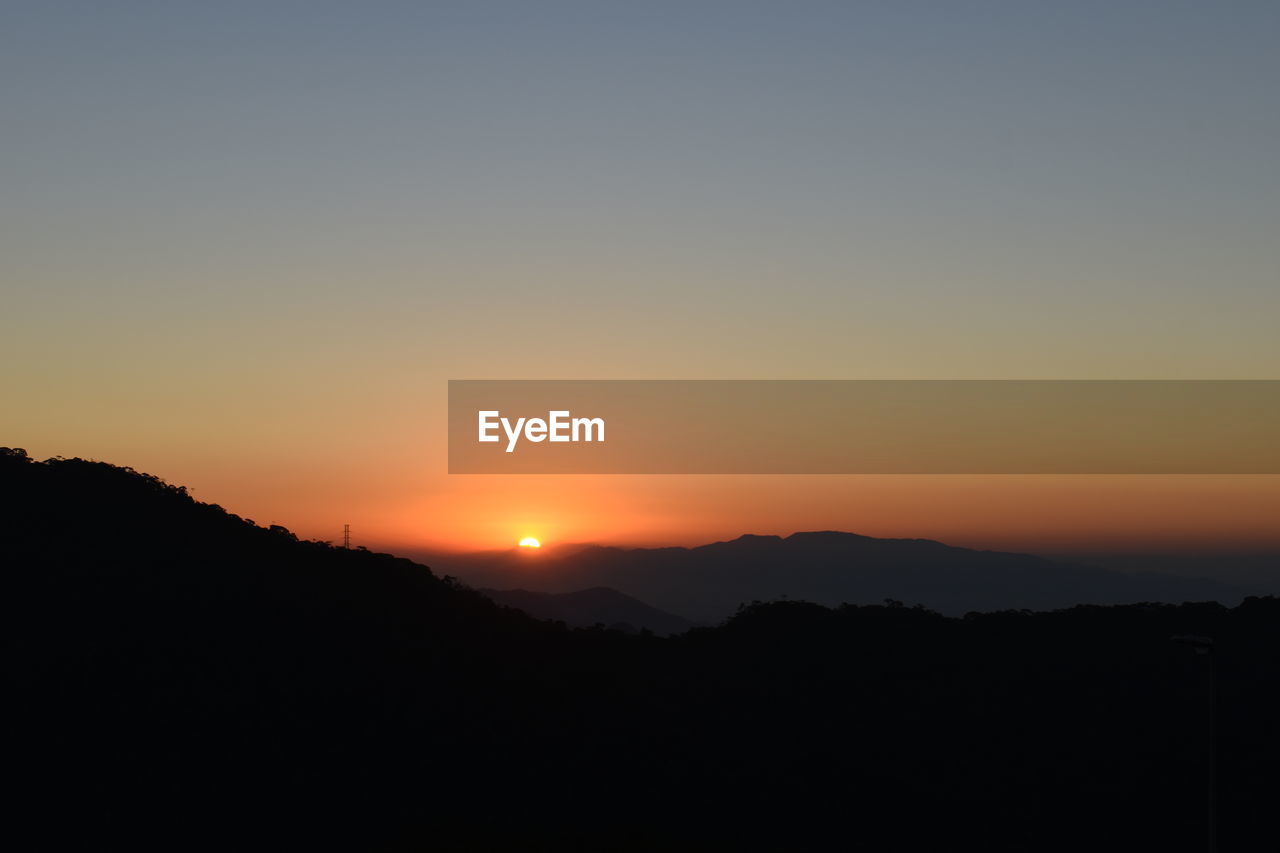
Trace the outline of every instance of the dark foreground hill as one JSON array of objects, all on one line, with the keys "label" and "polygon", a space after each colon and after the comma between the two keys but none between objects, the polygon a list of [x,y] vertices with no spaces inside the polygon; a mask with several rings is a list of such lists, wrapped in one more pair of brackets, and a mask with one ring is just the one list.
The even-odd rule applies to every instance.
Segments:
[{"label": "dark foreground hill", "polygon": [[1081,604],[1116,604],[1153,601],[1215,600],[1235,605],[1246,595],[1240,588],[1217,581],[1150,572],[1127,573],[1022,554],[961,548],[926,539],[883,539],[842,532],[799,532],[786,537],[750,535],[697,547],[627,548],[596,546],[555,549],[533,556],[516,551],[437,556],[435,562],[473,586],[506,588],[516,586],[547,592],[567,592],[595,585],[608,586],[661,609],[710,624],[731,616],[740,603],[786,597],[834,606],[844,603],[879,603],[888,599],[920,604],[948,615],[999,609],[1056,609]]},{"label": "dark foreground hill", "polygon": [[[202,847],[230,839],[239,847],[572,850],[768,849],[1201,850],[1207,846],[1208,665],[1216,667],[1220,850],[1264,849],[1273,844],[1271,820],[1280,785],[1280,601],[1251,598],[1232,610],[1217,604],[1075,608],[1053,613],[1002,612],[957,619],[903,606],[823,607],[793,601],[747,607],[721,628],[696,629],[673,639],[558,627],[503,608],[404,559],[298,541],[284,529],[262,529],[150,477],[100,463],[64,459],[37,463],[0,452],[0,555],[3,559],[5,833],[51,848],[73,835],[102,846]],[[1216,653],[1204,657],[1168,640],[1174,634],[1212,635]]]}]

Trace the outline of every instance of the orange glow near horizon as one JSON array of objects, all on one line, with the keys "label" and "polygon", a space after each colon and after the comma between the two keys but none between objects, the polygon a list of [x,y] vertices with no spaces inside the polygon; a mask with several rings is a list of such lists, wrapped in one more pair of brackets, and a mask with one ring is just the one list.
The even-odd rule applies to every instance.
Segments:
[{"label": "orange glow near horizon", "polygon": [[[1040,553],[1230,553],[1280,551],[1280,476],[1087,476],[964,476],[960,475],[756,476],[445,475],[430,452],[414,458],[396,458],[394,449],[379,449],[343,466],[318,467],[307,460],[263,453],[199,458],[154,445],[144,452],[108,447],[80,452],[190,487],[192,496],[264,525],[283,524],[302,538],[340,541],[343,524],[350,523],[353,543],[397,553],[425,550],[498,550],[512,548],[513,536],[534,535],[542,543],[596,543],[629,546],[697,545],[747,534],[781,535],[810,530],[839,530],[879,537],[933,539],[959,546]],[[64,447],[28,447],[38,459],[68,451]]]},{"label": "orange glow near horizon", "polygon": [[890,538],[928,538],[969,547],[1037,552],[1244,551],[1280,548],[1280,535],[1273,521],[1280,511],[1280,477],[1182,476],[653,476],[510,476],[457,477],[450,492],[405,504],[389,517],[379,539],[388,547],[485,550],[509,547],[509,530],[537,530],[541,541],[648,546],[705,544],[749,533],[787,535],[795,531],[832,529]]}]

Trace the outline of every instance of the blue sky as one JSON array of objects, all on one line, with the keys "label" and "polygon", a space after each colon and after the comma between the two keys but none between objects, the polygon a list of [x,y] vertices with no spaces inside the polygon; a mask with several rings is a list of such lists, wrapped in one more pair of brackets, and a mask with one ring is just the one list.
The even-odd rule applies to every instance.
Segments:
[{"label": "blue sky", "polygon": [[[1279,365],[1280,57],[1280,6],[1273,3],[1112,2],[764,3],[66,3],[5,3],[0,31],[0,270],[9,309],[0,318],[0,375],[12,403],[0,426],[36,453],[94,454],[249,495],[221,472],[265,467],[272,477],[319,478],[333,444],[364,446],[353,465],[383,469],[412,455],[402,477],[447,495],[440,432],[446,378],[900,378],[1274,378]],[[331,412],[334,399],[350,400],[361,416]],[[355,470],[342,488],[366,488]]]}]

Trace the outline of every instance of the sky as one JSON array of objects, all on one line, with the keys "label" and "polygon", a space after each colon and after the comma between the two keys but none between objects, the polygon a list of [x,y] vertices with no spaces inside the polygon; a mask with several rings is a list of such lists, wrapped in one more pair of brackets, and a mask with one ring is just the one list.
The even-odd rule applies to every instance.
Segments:
[{"label": "sky", "polygon": [[375,546],[499,547],[528,534],[554,540],[689,544],[740,535],[826,528],[1025,549],[1280,547],[1278,477],[502,477],[446,475],[445,386],[449,378],[1278,378],[1280,363],[1280,85],[1280,6],[1274,3],[1114,2],[247,3],[4,3],[0,40],[0,441],[37,455],[94,457],[154,473],[260,523],[282,523],[307,538],[337,539],[348,522],[355,541]]}]

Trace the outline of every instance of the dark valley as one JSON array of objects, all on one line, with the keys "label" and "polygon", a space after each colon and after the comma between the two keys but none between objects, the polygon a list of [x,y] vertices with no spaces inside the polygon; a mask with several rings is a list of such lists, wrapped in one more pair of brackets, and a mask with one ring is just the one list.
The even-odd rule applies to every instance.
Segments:
[{"label": "dark valley", "polygon": [[[154,478],[99,462],[58,459],[36,462],[6,450],[0,456],[5,676],[11,717],[5,736],[9,823],[37,832],[50,847],[72,839],[174,848],[226,841],[451,850],[803,850],[808,849],[1203,850],[1208,835],[1210,696],[1215,704],[1216,778],[1212,792],[1222,850],[1252,850],[1272,843],[1271,812],[1280,792],[1280,600],[1250,596],[1239,603],[1084,605],[1047,612],[1004,610],[956,617],[898,603],[828,606],[793,599],[746,605],[715,627],[696,627],[670,637],[536,620],[406,559],[299,540],[282,527],[262,528]],[[787,560],[786,541],[723,543],[718,568],[732,586],[734,549]],[[931,551],[959,580],[967,569],[938,546],[920,544],[919,565]],[[1212,637],[1208,656],[1170,637]],[[749,575],[765,564],[757,555],[738,567]]]}]

